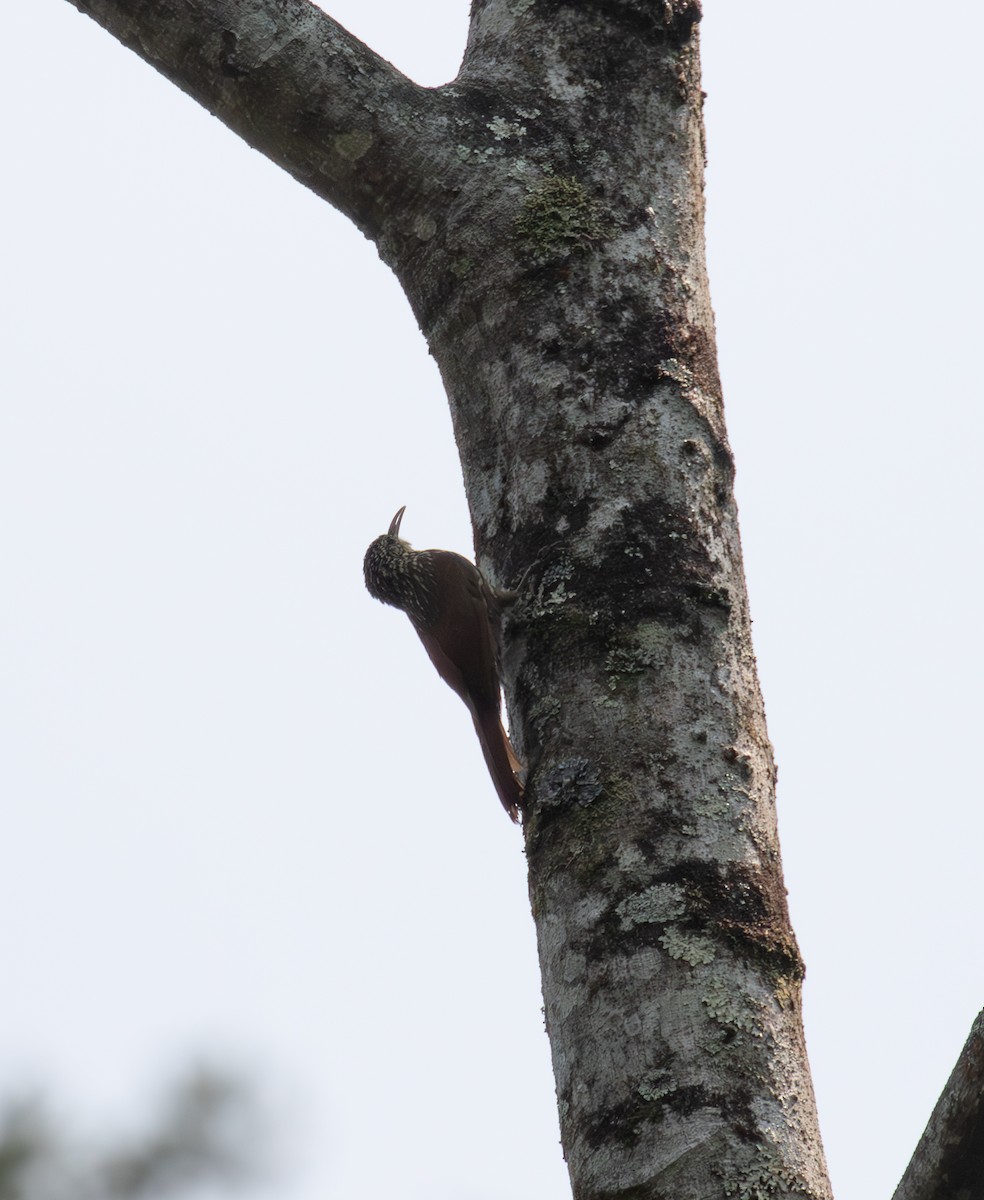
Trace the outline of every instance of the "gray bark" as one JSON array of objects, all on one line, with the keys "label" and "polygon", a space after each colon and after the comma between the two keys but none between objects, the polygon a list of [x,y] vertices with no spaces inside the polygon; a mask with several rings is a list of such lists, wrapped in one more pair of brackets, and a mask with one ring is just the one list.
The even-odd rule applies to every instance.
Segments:
[{"label": "gray bark", "polygon": [[984,1195],[984,1011],[975,1020],[969,1036],[892,1200],[971,1200]]},{"label": "gray bark", "polygon": [[564,1147],[576,1200],[707,1200],[711,1197],[829,1197],[799,1012],[802,965],[788,919],[775,823],[775,773],[755,671],[703,248],[703,153],[696,0],[475,0],[464,64],[452,85],[417,88],[304,0],[72,0],[252,143],[348,215],[374,240],[406,291],[447,387],[481,565],[494,584],[522,586],[505,631],[505,679],[511,727],[528,767],[525,837]]}]

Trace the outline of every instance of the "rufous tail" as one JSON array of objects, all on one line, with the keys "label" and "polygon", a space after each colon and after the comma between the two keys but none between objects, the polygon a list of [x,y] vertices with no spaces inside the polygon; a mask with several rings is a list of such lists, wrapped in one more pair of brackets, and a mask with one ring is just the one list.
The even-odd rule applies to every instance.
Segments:
[{"label": "rufous tail", "polygon": [[523,788],[518,775],[524,769],[514,752],[498,713],[491,711],[474,717],[474,723],[491,777],[503,807],[514,822],[518,822],[523,799]]}]

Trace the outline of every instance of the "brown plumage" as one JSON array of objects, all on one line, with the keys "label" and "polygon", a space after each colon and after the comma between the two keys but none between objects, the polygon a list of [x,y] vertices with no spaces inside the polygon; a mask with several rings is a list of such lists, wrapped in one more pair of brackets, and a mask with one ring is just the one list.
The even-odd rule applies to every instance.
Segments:
[{"label": "brown plumage", "polygon": [[396,512],[388,532],[373,541],[364,556],[365,583],[372,597],[405,611],[438,672],[468,707],[493,781],[502,804],[513,821],[517,821],[524,791],[517,775],[522,769],[502,724],[497,642],[501,599],[507,595],[492,588],[475,565],[457,553],[440,550],[416,551],[398,535],[405,507]]}]

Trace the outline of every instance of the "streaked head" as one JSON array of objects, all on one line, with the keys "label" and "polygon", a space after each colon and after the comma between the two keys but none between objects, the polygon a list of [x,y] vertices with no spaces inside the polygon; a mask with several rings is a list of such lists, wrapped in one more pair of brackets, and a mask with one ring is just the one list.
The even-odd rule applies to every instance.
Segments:
[{"label": "streaked head", "polygon": [[382,602],[401,609],[421,618],[430,609],[432,586],[431,573],[426,567],[422,556],[415,553],[407,542],[398,536],[405,509],[404,505],[396,512],[387,532],[374,540],[367,550],[364,560],[364,576],[367,589],[373,597]]}]

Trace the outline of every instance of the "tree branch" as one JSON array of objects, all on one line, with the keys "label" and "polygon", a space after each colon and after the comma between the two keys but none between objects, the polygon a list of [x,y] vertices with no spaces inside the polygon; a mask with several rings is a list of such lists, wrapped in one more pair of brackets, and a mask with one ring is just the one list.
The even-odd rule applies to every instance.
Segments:
[{"label": "tree branch", "polygon": [[892,1200],[953,1200],[957,1197],[984,1197],[984,1010],[976,1018],[969,1036]]},{"label": "tree branch", "polygon": [[412,195],[425,173],[421,150],[429,140],[418,133],[439,104],[437,96],[413,83],[308,0],[70,0],[253,146],[348,216],[369,238],[377,239],[395,190]]}]

